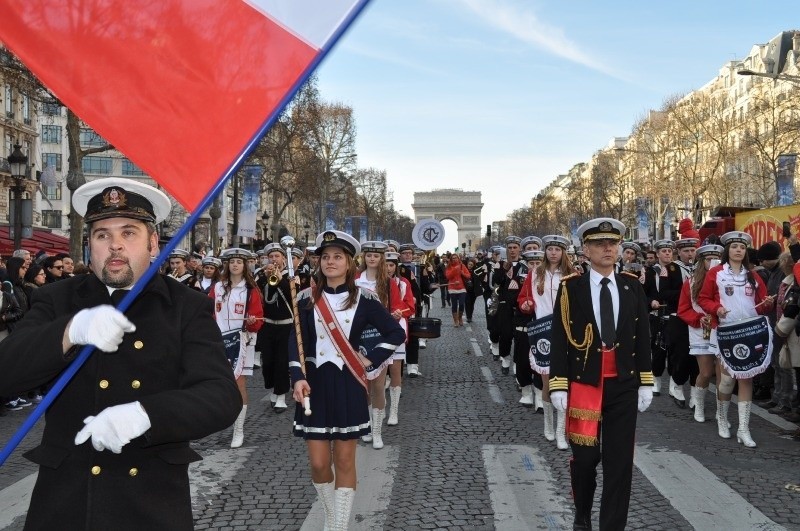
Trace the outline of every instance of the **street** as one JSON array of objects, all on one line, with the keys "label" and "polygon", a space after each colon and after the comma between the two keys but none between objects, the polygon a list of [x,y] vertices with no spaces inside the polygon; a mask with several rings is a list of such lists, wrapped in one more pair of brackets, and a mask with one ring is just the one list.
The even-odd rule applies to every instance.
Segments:
[{"label": "street", "polygon": [[[504,376],[489,351],[482,308],[476,312],[473,324],[454,329],[448,309],[440,309],[440,299],[434,298],[430,316],[443,318],[442,337],[428,342],[420,357],[421,378],[403,380],[399,426],[384,426],[382,451],[360,442],[357,459],[359,481],[351,529],[484,529],[489,530],[572,529],[572,508],[568,471],[569,451],[560,451],[542,436],[543,416],[521,407],[513,376]],[[794,426],[755,407],[750,429],[759,447],[750,450],[717,436],[712,397],[707,397],[705,424],[694,423],[690,409],[678,409],[664,393],[639,417],[632,494],[628,525],[629,529],[676,530],[765,530],[800,529],[800,493],[785,490],[786,483],[800,481],[799,445],[785,433]],[[245,445],[230,450],[230,429],[197,442],[194,446],[205,458],[190,468],[196,529],[289,530],[320,530],[325,518],[311,483],[304,442],[291,435],[292,407],[280,415],[272,411],[258,372],[249,381],[250,405],[245,426]],[[42,433],[40,424],[3,467],[0,477],[0,529],[21,530],[36,470],[21,454],[36,445]],[[0,420],[0,439],[4,444],[29,412],[12,412]],[[597,524],[602,477],[600,473],[592,521]],[[737,422],[734,406],[729,416],[735,429]],[[146,482],[146,473],[136,477]]]}]

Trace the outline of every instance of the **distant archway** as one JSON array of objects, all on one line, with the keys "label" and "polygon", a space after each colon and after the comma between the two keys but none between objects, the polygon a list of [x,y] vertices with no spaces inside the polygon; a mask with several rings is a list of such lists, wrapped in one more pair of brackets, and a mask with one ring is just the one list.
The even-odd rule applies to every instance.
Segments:
[{"label": "distant archway", "polygon": [[481,212],[483,205],[481,201],[481,191],[465,191],[457,189],[439,189],[428,192],[415,192],[412,206],[414,210],[415,222],[425,219],[433,218],[440,221],[449,219],[456,223],[458,236],[458,247],[463,243],[467,244],[466,252],[474,252],[480,246],[481,230]]}]

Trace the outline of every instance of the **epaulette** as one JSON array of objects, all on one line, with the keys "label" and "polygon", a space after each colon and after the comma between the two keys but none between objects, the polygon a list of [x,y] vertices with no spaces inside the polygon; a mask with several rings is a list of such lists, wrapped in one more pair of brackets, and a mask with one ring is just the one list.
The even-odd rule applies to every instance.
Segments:
[{"label": "epaulette", "polygon": [[380,300],[376,292],[373,291],[362,287],[359,287],[361,295],[365,298],[372,300]]},{"label": "epaulette", "polygon": [[640,279],[639,275],[629,271],[623,271],[619,274],[624,275],[625,275],[638,281]]},{"label": "epaulette", "polygon": [[311,293],[312,291],[310,287],[304,289],[297,294],[297,299],[298,303],[299,301],[311,298]]},{"label": "epaulette", "polygon": [[571,280],[569,279],[577,278],[581,277],[581,274],[576,272],[575,272],[561,278],[562,281]]}]

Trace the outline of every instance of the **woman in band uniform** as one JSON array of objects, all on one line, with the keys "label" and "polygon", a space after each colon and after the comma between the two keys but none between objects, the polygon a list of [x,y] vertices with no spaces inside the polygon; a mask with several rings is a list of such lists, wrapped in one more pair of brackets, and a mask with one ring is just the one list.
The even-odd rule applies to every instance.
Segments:
[{"label": "woman in band uniform", "polygon": [[[399,262],[399,253],[387,251],[384,256],[386,264],[387,275],[392,282],[397,285],[402,303],[399,309],[399,322],[406,333],[406,342],[398,346],[392,357],[392,363],[389,368],[390,384],[389,388],[390,400],[390,412],[387,425],[397,425],[399,421],[399,403],[402,387],[402,366],[406,359],[406,351],[405,344],[408,340],[408,319],[414,315],[416,304],[411,284],[407,279],[397,274]],[[391,313],[397,318],[398,312],[394,311]]]},{"label": "woman in band uniform", "polygon": [[[294,434],[306,440],[312,480],[325,510],[328,529],[344,530],[348,528],[356,485],[355,454],[359,437],[370,432],[367,377],[388,359],[405,338],[403,329],[384,307],[374,293],[360,288],[355,283],[356,264],[353,257],[360,251],[360,244],[349,234],[331,230],[317,236],[315,253],[320,256],[319,268],[315,278],[316,284],[298,295],[298,315],[304,349],[308,354],[303,365],[294,328],[290,337],[290,368],[296,405]],[[381,342],[365,354],[359,351],[362,333],[371,327],[376,329]],[[310,394],[310,416],[304,416],[303,399]]]}]

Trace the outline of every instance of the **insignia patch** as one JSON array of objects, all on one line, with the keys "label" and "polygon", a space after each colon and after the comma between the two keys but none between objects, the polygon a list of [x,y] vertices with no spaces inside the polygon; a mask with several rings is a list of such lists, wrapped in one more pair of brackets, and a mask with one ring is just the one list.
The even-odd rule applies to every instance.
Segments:
[{"label": "insignia patch", "polygon": [[104,207],[124,208],[127,204],[127,200],[126,196],[124,192],[115,188],[113,188],[107,192],[103,196],[102,203]]},{"label": "insignia patch", "polygon": [[602,231],[607,232],[612,230],[612,226],[610,222],[604,221],[598,227],[600,231]]},{"label": "insignia patch", "polygon": [[673,272],[676,270],[676,269],[674,265],[670,265],[669,270]]},{"label": "insignia patch", "polygon": [[732,286],[725,286],[725,291],[726,295],[731,296],[734,294],[734,287]]},{"label": "insignia patch", "polygon": [[326,232],[323,237],[324,240],[327,241],[332,241],[336,239],[336,237],[335,233],[331,232]]}]

